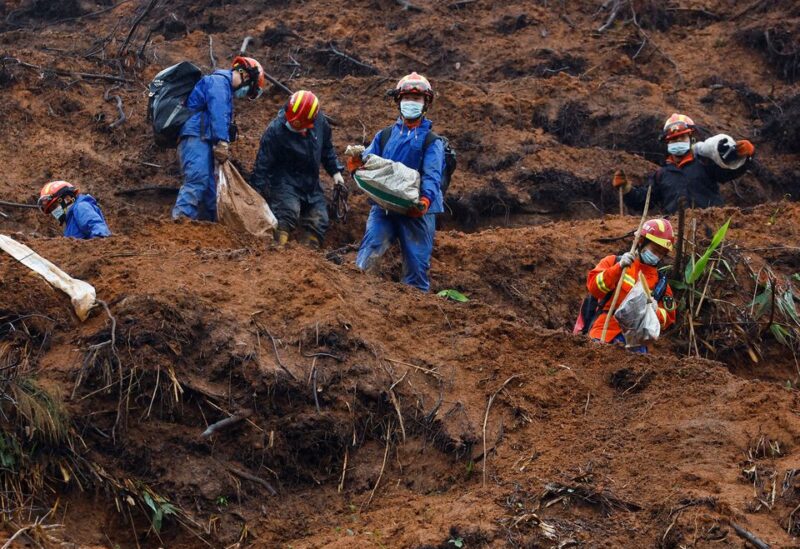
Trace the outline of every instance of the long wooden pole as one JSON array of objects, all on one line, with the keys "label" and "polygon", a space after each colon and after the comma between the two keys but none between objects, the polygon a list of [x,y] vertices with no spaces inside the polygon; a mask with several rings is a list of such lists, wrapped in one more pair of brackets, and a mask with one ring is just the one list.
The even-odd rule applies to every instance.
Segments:
[{"label": "long wooden pole", "polygon": [[620,216],[624,216],[624,204],[623,191],[621,186],[618,191],[619,195],[619,208]]},{"label": "long wooden pole", "polygon": [[[606,337],[611,317],[612,317],[620,294],[627,268],[627,267],[622,270],[621,275],[616,287],[604,324],[603,330],[601,336],[601,342],[606,342]],[[639,243],[641,230],[647,216],[651,194],[652,186],[648,186],[648,189],[645,203],[640,223],[630,250],[630,253],[634,253]]]}]

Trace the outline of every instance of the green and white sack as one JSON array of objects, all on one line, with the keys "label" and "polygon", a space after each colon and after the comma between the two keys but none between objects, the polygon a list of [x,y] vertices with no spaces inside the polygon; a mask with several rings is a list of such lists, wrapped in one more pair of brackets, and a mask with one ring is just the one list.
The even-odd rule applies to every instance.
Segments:
[{"label": "green and white sack", "polygon": [[418,171],[410,168],[399,162],[388,160],[376,155],[371,154],[366,157],[363,166],[356,171],[353,177],[358,187],[364,191],[370,198],[382,208],[403,214],[418,203],[420,194],[420,175]]}]

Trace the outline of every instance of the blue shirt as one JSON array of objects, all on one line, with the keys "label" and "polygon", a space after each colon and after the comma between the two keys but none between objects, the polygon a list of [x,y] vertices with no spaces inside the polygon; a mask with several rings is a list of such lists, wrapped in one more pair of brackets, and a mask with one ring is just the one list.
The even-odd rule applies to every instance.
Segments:
[{"label": "blue shirt", "polygon": [[419,171],[421,176],[420,195],[430,199],[429,213],[440,213],[444,211],[441,185],[444,169],[444,144],[438,139],[431,143],[423,155],[423,147],[426,135],[432,130],[432,122],[425,118],[417,128],[408,128],[400,116],[394,125],[384,150],[381,151],[380,130],[376,135],[364,154],[375,154],[383,158],[401,163],[410,168]]},{"label": "blue shirt", "polygon": [[100,209],[95,200],[91,195],[79,194],[72,205],[67,210],[64,232],[64,236],[73,238],[86,239],[111,236],[111,232]]}]

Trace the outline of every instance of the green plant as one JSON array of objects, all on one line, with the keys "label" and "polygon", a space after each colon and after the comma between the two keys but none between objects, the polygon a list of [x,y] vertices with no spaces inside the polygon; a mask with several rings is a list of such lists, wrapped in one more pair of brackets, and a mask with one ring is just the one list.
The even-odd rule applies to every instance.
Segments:
[{"label": "green plant", "polygon": [[446,298],[455,301],[464,303],[469,301],[469,298],[460,292],[454,289],[446,289],[437,293],[437,296]]},{"label": "green plant", "polygon": [[225,496],[221,495],[215,499],[215,504],[220,507],[225,507],[229,504],[228,500]]},{"label": "green plant", "polygon": [[144,490],[142,496],[145,502],[152,512],[151,521],[152,526],[156,533],[160,532],[162,525],[163,518],[168,515],[175,515],[177,510],[176,507],[160,496],[153,494],[146,490]]},{"label": "green plant", "polygon": [[710,245],[695,264],[693,255],[690,259],[687,269],[685,280],[686,284],[694,284],[704,273],[709,260],[711,256],[717,249],[724,239],[727,233],[731,221],[730,217],[723,226],[718,229],[713,238]]},{"label": "green plant", "polygon": [[463,548],[465,544],[463,538],[459,537],[458,538],[452,539],[452,538],[448,540],[448,543],[452,544],[457,548]]}]

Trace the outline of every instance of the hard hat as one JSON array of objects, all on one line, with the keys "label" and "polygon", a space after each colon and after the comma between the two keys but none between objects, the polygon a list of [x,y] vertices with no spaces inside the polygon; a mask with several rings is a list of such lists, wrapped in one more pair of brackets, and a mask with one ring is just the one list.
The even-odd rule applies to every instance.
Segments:
[{"label": "hard hat", "polygon": [[59,180],[50,182],[43,186],[37,203],[42,212],[50,215],[66,196],[76,197],[79,192],[77,188],[69,182]]},{"label": "hard hat", "polygon": [[250,87],[248,94],[249,99],[254,100],[260,96],[265,88],[266,84],[266,80],[265,73],[260,63],[254,59],[249,57],[237,56],[233,61],[232,70],[242,70],[248,74]]},{"label": "hard hat", "polygon": [[663,140],[668,141],[684,135],[692,135],[695,131],[695,125],[692,119],[685,115],[677,113],[673,113],[667,120],[664,125],[661,137]]},{"label": "hard hat", "polygon": [[319,100],[312,92],[305,90],[301,90],[294,93],[290,98],[285,107],[285,115],[287,120],[292,127],[297,130],[309,129],[314,126],[314,122],[319,112]]},{"label": "hard hat", "polygon": [[645,239],[653,242],[671,252],[675,242],[675,238],[672,226],[668,220],[661,218],[647,220],[642,226],[641,234]]}]

